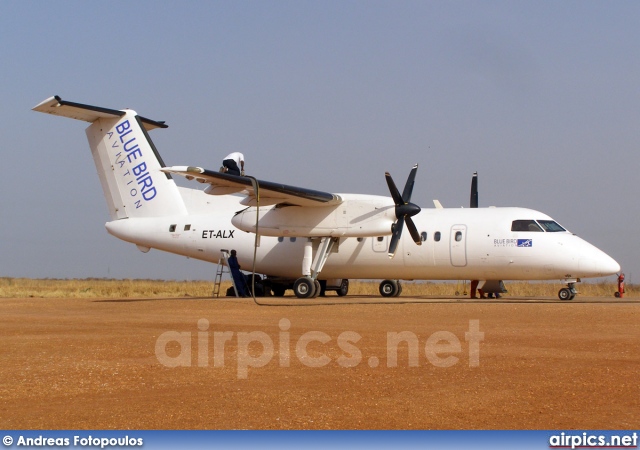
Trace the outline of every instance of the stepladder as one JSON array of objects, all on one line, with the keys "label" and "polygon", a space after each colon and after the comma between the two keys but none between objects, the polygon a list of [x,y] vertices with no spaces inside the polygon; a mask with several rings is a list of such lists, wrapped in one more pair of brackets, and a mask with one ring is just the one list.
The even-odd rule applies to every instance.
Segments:
[{"label": "stepladder", "polygon": [[213,296],[217,298],[220,297],[221,282],[224,274],[226,273],[229,274],[234,291],[236,297],[238,297],[238,290],[231,272],[228,262],[229,255],[229,251],[222,248],[216,272],[214,285]]}]

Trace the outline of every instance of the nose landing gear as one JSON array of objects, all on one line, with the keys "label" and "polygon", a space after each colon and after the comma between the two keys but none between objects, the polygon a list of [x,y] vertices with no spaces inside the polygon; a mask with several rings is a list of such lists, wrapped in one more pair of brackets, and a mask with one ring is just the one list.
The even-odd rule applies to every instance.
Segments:
[{"label": "nose landing gear", "polygon": [[563,288],[558,291],[558,296],[560,300],[567,301],[573,300],[577,294],[577,290],[575,288],[575,283],[581,281],[578,279],[566,279],[563,281],[567,284],[567,288]]}]

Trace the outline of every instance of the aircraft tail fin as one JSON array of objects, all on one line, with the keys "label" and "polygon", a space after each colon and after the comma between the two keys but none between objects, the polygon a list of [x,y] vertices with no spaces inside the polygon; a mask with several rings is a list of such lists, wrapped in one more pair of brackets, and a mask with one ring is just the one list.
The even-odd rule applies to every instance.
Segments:
[{"label": "aircraft tail fin", "polygon": [[168,215],[185,215],[187,211],[183,200],[175,183],[169,174],[159,171],[165,165],[147,132],[155,128],[167,128],[166,124],[141,117],[134,110],[115,110],[65,101],[56,95],[44,101],[32,109],[36,111],[86,121],[91,123],[86,132],[96,167],[107,202],[111,220],[133,217],[158,217]]}]

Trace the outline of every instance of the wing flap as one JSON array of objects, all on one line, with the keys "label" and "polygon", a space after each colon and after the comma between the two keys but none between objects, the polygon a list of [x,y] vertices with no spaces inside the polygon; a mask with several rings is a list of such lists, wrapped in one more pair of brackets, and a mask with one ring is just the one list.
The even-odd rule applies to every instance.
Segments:
[{"label": "wing flap", "polygon": [[[174,166],[162,168],[162,171],[183,176],[187,179],[209,184],[205,192],[212,195],[224,195],[236,193],[248,197],[241,202],[248,206],[255,206],[257,202],[253,186],[249,177],[236,176],[192,166]],[[264,206],[278,204],[286,204],[300,206],[332,206],[342,203],[341,197],[335,194],[261,180],[257,180],[259,186],[260,204]]]}]

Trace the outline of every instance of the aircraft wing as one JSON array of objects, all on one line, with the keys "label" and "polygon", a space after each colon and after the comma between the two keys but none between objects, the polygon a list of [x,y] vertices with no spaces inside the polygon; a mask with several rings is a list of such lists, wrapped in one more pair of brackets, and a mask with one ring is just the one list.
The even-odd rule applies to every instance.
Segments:
[{"label": "aircraft wing", "polygon": [[[199,167],[185,166],[174,166],[160,169],[164,172],[183,176],[187,179],[209,184],[205,192],[212,195],[241,194],[247,196],[241,203],[248,206],[256,206],[256,196],[250,177],[243,177],[204,169]],[[277,204],[315,207],[339,205],[343,201],[339,195],[267,181],[257,180],[261,206],[265,206]]]}]

